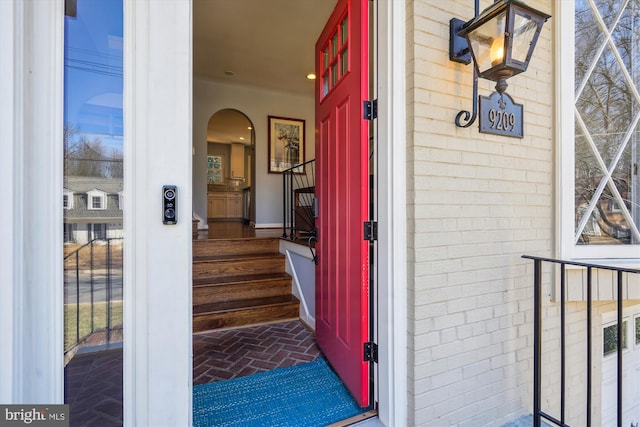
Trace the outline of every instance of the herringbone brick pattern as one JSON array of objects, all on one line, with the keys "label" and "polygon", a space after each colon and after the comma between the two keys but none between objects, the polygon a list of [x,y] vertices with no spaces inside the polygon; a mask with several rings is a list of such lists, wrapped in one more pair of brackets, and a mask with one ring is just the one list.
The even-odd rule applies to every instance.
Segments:
[{"label": "herringbone brick pattern", "polygon": [[312,333],[299,320],[224,331],[215,331],[194,335],[193,339],[194,353],[194,370],[193,375],[194,385],[207,383],[250,375],[255,373],[273,370],[280,367],[291,366],[312,361],[319,357],[320,353]]},{"label": "herringbone brick pattern", "polygon": [[70,412],[70,427],[101,427],[122,426],[123,408],[123,377],[122,350],[118,349],[74,356],[65,368],[65,403],[69,404]]},{"label": "herringbone brick pattern", "polygon": [[[233,330],[208,332],[194,335],[193,340],[194,353],[193,368],[194,385],[249,375],[254,373],[272,370],[276,368],[304,363],[315,359],[321,355],[312,333],[299,321],[285,322]],[[109,427],[122,425],[122,350],[111,350],[77,356],[73,358],[65,368],[65,402],[70,405],[70,423],[72,427],[90,426]]]}]

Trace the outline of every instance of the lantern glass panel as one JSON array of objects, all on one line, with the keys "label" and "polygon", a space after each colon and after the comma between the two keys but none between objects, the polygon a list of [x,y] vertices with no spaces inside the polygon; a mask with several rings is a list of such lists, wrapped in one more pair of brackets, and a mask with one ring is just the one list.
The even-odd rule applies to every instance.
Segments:
[{"label": "lantern glass panel", "polygon": [[469,32],[468,39],[480,74],[501,63],[504,59],[505,48],[504,43],[504,37],[506,18],[506,10],[489,21],[483,24],[476,29]]},{"label": "lantern glass panel", "polygon": [[537,30],[538,24],[528,16],[523,15],[516,9],[514,17],[514,23],[512,49],[512,59],[523,63],[527,63],[527,58],[531,49],[533,40]]}]

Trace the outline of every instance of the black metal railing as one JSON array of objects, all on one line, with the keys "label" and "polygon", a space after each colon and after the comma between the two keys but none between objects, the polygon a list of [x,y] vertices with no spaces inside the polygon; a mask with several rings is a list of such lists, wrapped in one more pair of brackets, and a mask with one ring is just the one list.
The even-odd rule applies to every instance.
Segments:
[{"label": "black metal railing", "polygon": [[79,247],[64,257],[64,325],[65,333],[64,350],[65,356],[70,354],[83,344],[105,344],[114,341],[114,331],[122,331],[122,292],[123,288],[122,263],[122,238],[96,238]]},{"label": "black metal railing", "polygon": [[[623,285],[625,276],[640,274],[640,270],[538,257],[525,255],[523,258],[534,260],[534,349],[533,408],[534,426],[541,426],[542,418],[558,426],[569,427],[566,418],[567,383],[566,372],[567,365],[566,314],[567,290],[566,267],[573,266],[586,269],[586,385],[586,401],[585,426],[590,427],[592,423],[592,355],[593,346],[592,317],[593,289],[594,283],[593,276],[594,270],[604,270],[614,272],[617,292],[615,299],[617,304],[617,344],[616,348],[617,356],[617,401],[616,406],[617,426],[622,427],[623,415],[623,337],[622,329],[623,321]],[[542,410],[542,362],[543,352],[542,343],[543,321],[542,315],[543,311],[542,303],[543,299],[542,272],[543,263],[560,267],[560,380],[559,415],[554,416]]]},{"label": "black metal railing", "polygon": [[315,159],[295,166],[283,172],[283,238],[289,238],[293,240],[300,239],[308,239],[315,235]]}]

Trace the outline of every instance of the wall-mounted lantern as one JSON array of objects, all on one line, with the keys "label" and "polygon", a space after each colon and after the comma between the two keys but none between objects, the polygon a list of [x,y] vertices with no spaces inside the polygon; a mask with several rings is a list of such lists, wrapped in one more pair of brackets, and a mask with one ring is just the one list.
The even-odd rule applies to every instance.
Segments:
[{"label": "wall-mounted lantern", "polygon": [[[475,0],[475,17],[467,22],[454,18],[450,20],[450,60],[466,64],[474,62],[474,101],[473,115],[467,111],[461,111],[456,118],[456,125],[460,127],[469,127],[477,118],[477,78],[481,77],[496,82],[496,94],[501,97],[508,86],[506,80],[526,70],[534,50],[543,25],[551,16],[530,7],[518,0],[497,0],[479,15],[479,0]],[[466,123],[461,123],[463,114]]]}]

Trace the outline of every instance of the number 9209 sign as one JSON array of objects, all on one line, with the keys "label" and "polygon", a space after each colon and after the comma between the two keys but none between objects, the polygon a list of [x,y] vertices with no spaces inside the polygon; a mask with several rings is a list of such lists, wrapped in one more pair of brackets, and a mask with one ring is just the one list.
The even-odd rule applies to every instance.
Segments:
[{"label": "number 9209 sign", "polygon": [[523,105],[514,103],[512,98],[506,93],[500,94],[495,92],[489,97],[480,96],[479,109],[479,114],[480,118],[479,125],[479,132],[511,137],[523,138]]}]

